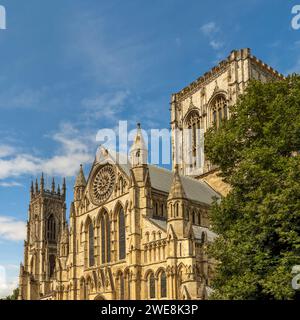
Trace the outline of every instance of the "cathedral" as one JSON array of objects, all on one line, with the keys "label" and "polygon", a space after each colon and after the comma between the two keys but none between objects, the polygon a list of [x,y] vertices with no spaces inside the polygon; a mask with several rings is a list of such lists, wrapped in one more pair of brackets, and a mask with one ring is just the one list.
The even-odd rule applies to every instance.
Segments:
[{"label": "cathedral", "polygon": [[[205,299],[209,297],[216,262],[207,256],[207,246],[218,236],[210,229],[209,208],[214,201],[218,201],[228,193],[230,187],[224,183],[218,175],[218,170],[201,153],[201,140],[198,134],[199,129],[205,131],[213,125],[219,126],[230,117],[230,107],[236,103],[238,96],[244,92],[250,79],[264,81],[281,80],[283,76],[251,54],[250,48],[234,51],[214,68],[171,97],[172,158],[172,171],[148,163],[148,151],[139,124],[127,162],[118,161],[120,157],[101,147],[98,152],[87,178],[81,165],[74,186],[74,197],[70,205],[69,219],[66,218],[66,184],[64,179],[61,190],[53,180],[51,190],[46,189],[43,175],[31,187],[27,227],[27,237],[24,243],[24,262],[20,265],[19,300],[94,300]],[[192,143],[186,144],[184,129],[190,129]]]}]

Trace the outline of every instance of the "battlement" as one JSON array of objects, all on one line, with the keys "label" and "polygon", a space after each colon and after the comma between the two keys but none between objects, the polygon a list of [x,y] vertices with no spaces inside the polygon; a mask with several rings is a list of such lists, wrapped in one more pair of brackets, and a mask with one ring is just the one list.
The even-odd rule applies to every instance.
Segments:
[{"label": "battlement", "polygon": [[66,183],[65,178],[63,179],[62,188],[61,190],[59,183],[56,188],[55,180],[53,177],[52,182],[51,189],[45,187],[44,177],[43,172],[40,179],[40,183],[38,183],[38,179],[36,179],[35,184],[35,186],[32,180],[31,185],[31,200],[41,196],[48,197],[56,198],[60,200],[65,200],[66,194]]},{"label": "battlement", "polygon": [[244,49],[235,50],[231,51],[230,55],[225,59],[221,61],[215,66],[187,86],[180,90],[179,92],[172,95],[172,100],[177,99],[175,100],[180,100],[185,99],[187,95],[191,94],[195,91],[199,90],[199,88],[214,80],[217,76],[226,71],[232,63],[242,60],[246,60],[248,59],[254,64],[265,72],[269,74],[276,79],[280,80],[286,77],[273,68],[259,59],[255,56],[251,54],[251,48],[242,48]]}]

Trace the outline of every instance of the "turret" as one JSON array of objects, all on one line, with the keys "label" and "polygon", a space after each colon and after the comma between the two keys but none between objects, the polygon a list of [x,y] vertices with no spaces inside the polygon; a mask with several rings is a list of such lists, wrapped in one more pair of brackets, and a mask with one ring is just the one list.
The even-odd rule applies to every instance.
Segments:
[{"label": "turret", "polygon": [[137,126],[137,132],[135,137],[134,142],[130,150],[130,159],[132,167],[144,165],[148,163],[148,149],[143,137],[140,123],[138,123]]},{"label": "turret", "polygon": [[86,186],[86,180],[84,175],[83,168],[82,164],[81,163],[80,168],[78,175],[77,175],[74,187],[74,201],[79,201],[82,199],[84,190]]},{"label": "turret", "polygon": [[179,172],[178,166],[176,166],[174,175],[168,198],[168,223],[171,223],[175,232],[178,237],[183,237],[185,236],[188,219],[185,219],[187,212],[188,202],[187,198],[182,182]]},{"label": "turret", "polygon": [[133,177],[133,181],[139,186],[145,186],[146,183],[149,182],[149,177],[147,179],[147,175],[149,176],[149,172],[147,163],[148,155],[148,151],[147,146],[144,140],[142,133],[141,125],[138,122],[137,127],[137,132],[133,143],[130,149],[130,158],[132,169]]}]

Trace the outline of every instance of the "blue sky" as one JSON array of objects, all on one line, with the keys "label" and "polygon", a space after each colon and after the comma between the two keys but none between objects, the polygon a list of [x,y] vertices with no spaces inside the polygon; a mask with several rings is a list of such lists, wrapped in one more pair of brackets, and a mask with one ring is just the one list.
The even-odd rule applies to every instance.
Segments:
[{"label": "blue sky", "polygon": [[0,30],[0,215],[0,265],[6,268],[8,285],[0,287],[0,296],[7,293],[15,284],[19,264],[23,257],[24,222],[27,217],[30,180],[43,170],[48,177],[55,176],[59,182],[63,175],[67,175],[68,195],[68,209],[76,171],[83,162],[87,171],[96,149],[95,136],[98,129],[116,127],[119,120],[128,120],[131,130],[139,120],[145,128],[169,128],[169,107],[170,95],[188,84],[229,54],[231,50],[249,46],[255,55],[284,74],[300,71],[300,31],[291,29],[292,7],[300,1],[268,0],[187,1],[183,0],[131,0],[125,1],[105,0],[26,0],[0,0],[0,5],[5,6],[7,14],[7,30]]}]

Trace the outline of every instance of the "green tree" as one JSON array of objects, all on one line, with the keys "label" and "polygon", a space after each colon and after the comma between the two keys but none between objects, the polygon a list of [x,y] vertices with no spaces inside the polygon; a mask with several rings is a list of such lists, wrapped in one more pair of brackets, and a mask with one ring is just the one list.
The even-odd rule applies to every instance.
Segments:
[{"label": "green tree", "polygon": [[12,295],[6,297],[5,300],[17,300],[18,298],[19,292],[19,288],[15,288],[17,289],[14,289]]},{"label": "green tree", "polygon": [[213,205],[211,212],[213,229],[219,236],[210,248],[210,253],[218,262],[213,283],[214,293],[211,298],[218,299],[295,299],[296,294],[291,285],[292,276],[291,271],[294,265],[300,265],[300,156],[296,151],[300,151],[300,76],[293,75],[284,80],[266,83],[254,81],[249,84],[245,93],[231,110],[233,116],[228,120],[223,122],[219,129],[211,128],[205,136],[205,150],[209,160],[220,168],[220,176],[233,187],[228,196]]}]

